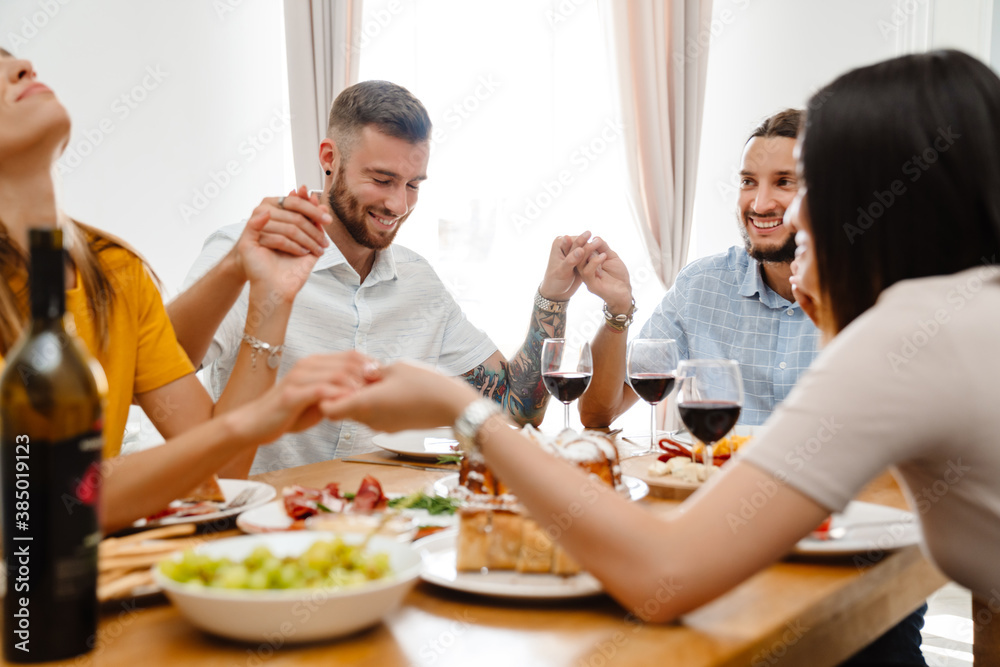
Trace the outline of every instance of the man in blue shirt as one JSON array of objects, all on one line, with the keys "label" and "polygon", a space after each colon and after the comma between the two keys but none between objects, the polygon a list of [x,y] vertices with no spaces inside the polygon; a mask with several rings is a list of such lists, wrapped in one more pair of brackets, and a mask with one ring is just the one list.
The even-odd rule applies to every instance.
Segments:
[{"label": "man in blue shirt", "polygon": [[[794,234],[782,219],[798,189],[793,151],[802,113],[791,108],[768,118],[751,135],[742,154],[737,215],[744,247],[734,246],[728,252],[696,260],[684,268],[637,337],[676,339],[680,359],[734,359],[739,362],[744,381],[745,401],[739,423],[761,425],[787,394],[818,352],[819,332],[794,300],[788,279],[795,250]],[[591,290],[605,298],[607,323],[593,341],[594,376],[590,387],[579,401],[582,424],[589,426],[606,426],[638,400],[625,379],[626,333],[631,317],[632,296],[627,271],[613,252],[604,247],[605,257],[599,268],[589,264],[583,271],[585,280],[596,284]]]}]

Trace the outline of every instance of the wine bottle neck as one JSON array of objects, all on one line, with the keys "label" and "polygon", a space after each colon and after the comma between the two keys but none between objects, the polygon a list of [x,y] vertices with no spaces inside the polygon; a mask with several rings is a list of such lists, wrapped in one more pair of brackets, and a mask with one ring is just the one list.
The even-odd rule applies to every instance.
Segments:
[{"label": "wine bottle neck", "polygon": [[34,321],[60,321],[65,311],[65,257],[62,242],[62,231],[57,229],[31,229],[30,234],[30,243],[31,261],[29,277],[31,316]]}]

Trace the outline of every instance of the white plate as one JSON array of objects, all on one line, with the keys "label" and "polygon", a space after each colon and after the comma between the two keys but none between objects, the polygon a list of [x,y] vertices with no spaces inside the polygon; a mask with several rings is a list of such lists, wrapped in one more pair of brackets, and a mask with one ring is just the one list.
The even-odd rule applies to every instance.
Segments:
[{"label": "white plate", "polygon": [[869,555],[873,558],[885,553],[919,543],[921,536],[920,527],[913,513],[887,506],[852,500],[842,513],[833,515],[831,530],[842,527],[848,528],[847,533],[842,538],[831,540],[819,540],[809,537],[800,540],[792,551],[796,555],[828,557],[836,556]]},{"label": "white plate", "polygon": [[294,523],[287,513],[285,509],[283,500],[278,499],[247,511],[239,515],[236,520],[237,526],[246,533],[257,534],[290,530]]},{"label": "white plate", "polygon": [[[629,499],[633,501],[637,501],[645,497],[649,494],[649,486],[643,481],[631,476],[626,475],[622,475],[621,479],[624,489],[627,490]],[[459,483],[459,474],[456,473],[442,477],[433,483],[433,488],[435,494],[442,496],[451,496],[453,491],[457,490]]]},{"label": "white plate", "polygon": [[143,518],[132,524],[136,527],[142,527],[149,528],[157,526],[192,523],[202,523],[216,520],[239,514],[243,512],[265,504],[276,496],[276,490],[271,485],[257,481],[237,479],[219,479],[219,485],[226,499],[226,503],[230,501],[246,489],[252,489],[254,494],[250,502],[235,508],[226,509],[211,513],[185,517],[170,517],[148,522]]},{"label": "white plate", "polygon": [[[283,500],[279,499],[243,513],[237,517],[236,522],[238,527],[246,533],[256,534],[285,531],[292,529],[295,522],[288,515],[285,509]],[[457,525],[457,515],[430,515],[427,510],[419,509],[407,509],[401,511],[402,516],[411,517],[417,526],[444,526],[449,527]],[[390,499],[400,494],[389,494]]]},{"label": "white plate", "polygon": [[512,571],[495,571],[486,573],[458,572],[455,567],[457,530],[440,532],[415,542],[414,546],[421,554],[424,567],[422,578],[427,582],[458,591],[497,597],[532,599],[554,599],[590,596],[602,592],[601,583],[586,572],[567,577],[550,574],[523,574]]},{"label": "white plate", "polygon": [[440,456],[460,454],[457,450],[457,444],[450,426],[434,429],[401,431],[397,433],[381,433],[373,436],[372,441],[376,446],[399,455],[414,458],[437,460]]}]

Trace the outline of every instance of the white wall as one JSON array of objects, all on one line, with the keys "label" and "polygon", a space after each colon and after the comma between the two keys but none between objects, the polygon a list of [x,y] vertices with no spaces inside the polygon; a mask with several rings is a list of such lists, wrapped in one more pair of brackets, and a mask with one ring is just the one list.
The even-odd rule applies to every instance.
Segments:
[{"label": "white wall", "polygon": [[[293,187],[285,82],[282,0],[4,0],[0,5],[0,45],[34,61],[42,79],[53,87],[69,110],[75,126],[69,150],[61,162],[63,205],[73,216],[123,236],[147,255],[171,291],[177,288],[206,236],[218,226],[245,219],[261,197]],[[746,135],[759,120],[779,108],[803,105],[811,92],[845,70],[907,51],[956,45],[989,61],[993,0],[847,0],[805,3],[798,0],[715,0],[716,17],[729,10],[730,22],[717,22],[712,45],[691,259],[718,251],[739,242],[734,217],[734,176]]]},{"label": "white wall", "polygon": [[76,218],[122,236],[148,257],[170,292],[178,287],[208,234],[216,227],[245,219],[262,196],[291,188],[290,144],[285,77],[282,0],[4,0],[0,5],[0,45],[33,61],[41,80],[53,88],[69,111],[74,126],[69,148],[60,161],[63,208]]},{"label": "white wall", "polygon": [[833,1],[769,0],[715,0],[713,14],[719,18],[728,9],[730,22],[717,21],[710,53],[701,154],[694,214],[694,230],[689,260],[721,251],[740,242],[736,226],[735,188],[742,148],[750,131],[765,117],[788,106],[802,108],[812,93],[847,70],[913,51],[950,47],[963,49],[989,62],[992,0],[843,0]]}]

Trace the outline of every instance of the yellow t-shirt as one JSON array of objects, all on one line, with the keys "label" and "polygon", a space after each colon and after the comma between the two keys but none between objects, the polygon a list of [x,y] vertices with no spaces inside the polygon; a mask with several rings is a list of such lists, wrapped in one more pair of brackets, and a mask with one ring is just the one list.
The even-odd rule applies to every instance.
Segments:
[{"label": "yellow t-shirt", "polygon": [[108,343],[105,350],[98,349],[96,334],[84,291],[78,273],[75,287],[67,292],[66,302],[67,312],[73,315],[78,335],[103,368],[108,382],[108,397],[105,412],[104,437],[104,457],[116,456],[120,451],[129,407],[135,394],[151,391],[194,372],[193,366],[177,339],[157,287],[139,258],[123,248],[116,247],[103,250],[99,256],[112,290],[111,317],[109,323]]},{"label": "yellow t-shirt", "polygon": [[140,259],[120,246],[101,250],[98,256],[110,284],[110,311],[108,343],[104,351],[99,348],[93,320],[79,273],[76,277],[76,287],[68,290],[66,295],[67,329],[75,331],[90,353],[102,365],[108,384],[108,393],[104,416],[104,458],[110,458],[120,453],[129,408],[135,394],[153,390],[194,372],[193,366],[177,339],[156,286]]}]

